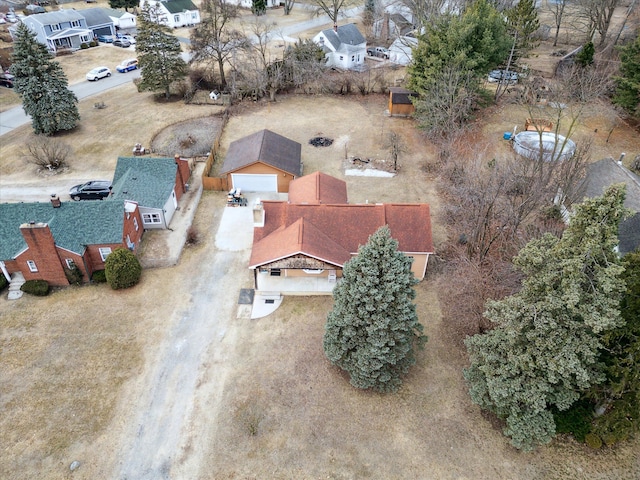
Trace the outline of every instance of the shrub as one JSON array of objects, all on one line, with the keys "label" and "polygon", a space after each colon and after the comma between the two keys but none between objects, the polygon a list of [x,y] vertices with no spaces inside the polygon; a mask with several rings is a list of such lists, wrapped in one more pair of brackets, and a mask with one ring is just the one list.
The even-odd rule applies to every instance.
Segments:
[{"label": "shrub", "polygon": [[90,46],[86,43],[81,43],[80,48],[81,49],[88,49],[89,47]]},{"label": "shrub", "polygon": [[130,250],[123,248],[117,248],[108,256],[105,265],[105,271],[106,279],[112,289],[119,289],[128,288],[138,283],[142,272],[142,268],[136,256]]},{"label": "shrub", "polygon": [[598,435],[592,433],[588,433],[585,437],[585,443],[591,448],[595,449],[599,449],[602,447],[603,443],[601,439]]},{"label": "shrub", "polygon": [[49,285],[47,281],[43,280],[27,280],[21,287],[21,291],[30,294],[38,296],[46,296],[49,292]]},{"label": "shrub", "polygon": [[64,268],[65,275],[70,284],[79,285],[82,283],[83,278],[83,274],[81,270],[73,263],[71,268]]},{"label": "shrub", "polygon": [[92,278],[91,280],[96,283],[106,283],[106,277],[105,270],[98,270],[93,273]]},{"label": "shrub", "polygon": [[587,400],[581,399],[568,409],[560,412],[554,412],[554,418],[556,425],[556,433],[567,433],[572,434],[577,441],[584,442],[586,437],[591,432],[591,423],[593,416],[593,405]]},{"label": "shrub", "polygon": [[8,282],[5,277],[4,275],[0,275],[0,291],[4,289],[8,284]]},{"label": "shrub", "polygon": [[93,40],[89,42],[89,47],[96,47],[98,44],[99,43],[94,40]]}]

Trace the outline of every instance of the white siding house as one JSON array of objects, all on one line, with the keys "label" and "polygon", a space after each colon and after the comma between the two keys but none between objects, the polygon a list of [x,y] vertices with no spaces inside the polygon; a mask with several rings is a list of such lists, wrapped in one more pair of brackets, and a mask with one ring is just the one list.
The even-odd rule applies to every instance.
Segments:
[{"label": "white siding house", "polygon": [[414,37],[404,36],[402,37],[396,38],[389,48],[389,60],[395,64],[404,65],[408,65],[412,60],[412,49],[416,47],[419,41]]},{"label": "white siding house", "polygon": [[322,31],[313,38],[314,42],[322,47],[325,52],[327,60],[327,65],[343,69],[351,69],[356,70],[362,68],[367,55],[366,50],[366,41],[357,28],[355,24],[348,24],[339,27],[335,30],[331,28]]},{"label": "white siding house", "polygon": [[140,7],[143,8],[147,3],[152,7],[157,6],[157,13],[152,9],[152,17],[157,16],[159,21],[171,28],[177,28],[199,24],[201,21],[200,14],[198,9],[191,0],[179,0],[155,1],[141,0]]}]

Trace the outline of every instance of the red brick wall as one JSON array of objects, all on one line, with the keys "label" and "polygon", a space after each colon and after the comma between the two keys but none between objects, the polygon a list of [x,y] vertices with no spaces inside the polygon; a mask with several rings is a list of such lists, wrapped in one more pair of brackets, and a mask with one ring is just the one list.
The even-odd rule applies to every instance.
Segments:
[{"label": "red brick wall", "polygon": [[99,248],[110,247],[112,251],[125,245],[121,244],[105,244],[103,245],[92,245],[87,247],[85,254],[85,258],[87,265],[90,270],[90,276],[94,272],[98,270],[104,270],[104,263],[101,258]]},{"label": "red brick wall", "polygon": [[[62,261],[59,256],[54,240],[48,225],[40,223],[21,225],[20,230],[27,244],[27,250],[16,257],[16,261],[26,280],[34,280],[39,279],[46,280],[49,284],[57,286],[69,285],[69,283],[64,272]],[[28,260],[35,262],[37,268],[37,272],[31,272],[27,263]]]},{"label": "red brick wall", "polygon": [[[139,208],[136,208],[134,212],[129,213],[125,212],[124,216],[123,231],[123,246],[127,247],[126,237],[129,235],[129,240],[135,244],[134,252],[139,245],[144,231],[142,220]],[[138,228],[136,229],[136,223]]]},{"label": "red brick wall", "polygon": [[177,167],[176,173],[175,186],[175,191],[177,199],[179,201],[184,192],[185,194],[186,189],[185,185],[187,184],[191,174],[189,163],[187,160],[180,159],[176,154],[175,159]]}]

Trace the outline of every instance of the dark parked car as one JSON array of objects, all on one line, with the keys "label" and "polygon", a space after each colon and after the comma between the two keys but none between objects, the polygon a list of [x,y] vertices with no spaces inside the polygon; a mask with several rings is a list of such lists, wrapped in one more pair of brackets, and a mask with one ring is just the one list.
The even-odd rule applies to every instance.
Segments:
[{"label": "dark parked car", "polygon": [[8,88],[13,88],[14,84],[14,76],[7,72],[0,72],[0,85],[1,85]]},{"label": "dark parked car", "polygon": [[118,47],[127,48],[131,46],[131,42],[125,39],[124,39],[119,38],[114,41],[113,40],[113,45]]},{"label": "dark parked car", "polygon": [[72,187],[69,192],[70,195],[73,200],[90,200],[99,199],[101,200],[109,196],[111,192],[111,182],[102,180],[93,180],[95,181],[90,181],[83,184]]}]

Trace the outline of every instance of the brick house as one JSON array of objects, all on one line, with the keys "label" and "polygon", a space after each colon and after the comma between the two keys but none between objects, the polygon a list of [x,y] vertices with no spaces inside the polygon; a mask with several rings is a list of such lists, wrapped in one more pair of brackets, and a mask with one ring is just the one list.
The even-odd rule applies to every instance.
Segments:
[{"label": "brick house", "polygon": [[64,286],[69,284],[64,270],[74,265],[83,273],[83,281],[88,282],[95,271],[104,269],[104,263],[107,257],[115,248],[122,247],[135,251],[139,246],[143,233],[142,220],[138,206],[135,202],[124,202],[116,200],[78,202],[62,202],[56,197],[49,203],[10,203],[0,204],[0,268],[8,282],[14,273],[20,272],[26,280],[45,280],[52,286]]},{"label": "brick house", "polygon": [[288,201],[263,201],[254,207],[254,236],[249,268],[254,271],[255,291],[270,295],[330,295],[336,283],[340,281],[344,264],[358,253],[358,248],[366,243],[370,235],[383,226],[388,225],[392,235],[399,243],[398,249],[412,259],[412,271],[417,279],[423,280],[429,257],[433,252],[429,204],[348,204],[345,182],[325,174],[317,172],[291,181]]}]

